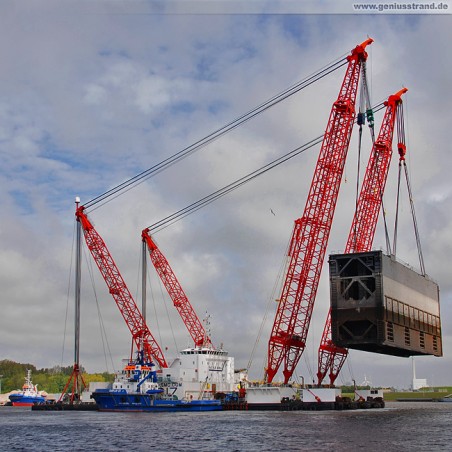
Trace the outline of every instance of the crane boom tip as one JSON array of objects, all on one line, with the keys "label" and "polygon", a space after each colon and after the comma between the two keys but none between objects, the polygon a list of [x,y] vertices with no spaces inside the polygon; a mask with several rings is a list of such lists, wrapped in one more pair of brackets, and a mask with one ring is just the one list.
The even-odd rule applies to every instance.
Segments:
[{"label": "crane boom tip", "polygon": [[364,49],[365,49],[367,45],[369,45],[375,41],[373,39],[369,37],[369,38],[359,45]]}]

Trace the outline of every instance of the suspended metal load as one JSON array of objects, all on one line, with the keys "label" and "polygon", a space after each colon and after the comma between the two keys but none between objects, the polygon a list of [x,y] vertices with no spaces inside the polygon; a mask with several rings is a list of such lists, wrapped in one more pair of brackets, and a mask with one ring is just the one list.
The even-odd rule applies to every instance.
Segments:
[{"label": "suspended metal load", "polygon": [[439,296],[439,288],[436,283],[380,251],[330,255],[329,260],[330,277],[332,340],[337,346],[394,356],[407,357],[417,355],[427,355],[442,356],[442,347]]},{"label": "suspended metal load", "polygon": [[[374,143],[369,159],[359,196],[357,200],[355,213],[344,253],[352,253],[371,251],[379,215],[379,211],[383,205],[383,195],[392,155],[392,145],[394,129],[397,120],[399,132],[405,128],[398,125],[403,124],[402,101],[401,96],[408,91],[406,87],[395,94],[390,96],[385,103],[386,109],[378,137]],[[318,370],[317,374],[319,387],[328,373],[330,380],[330,385],[334,385],[347,357],[349,351],[345,348],[335,346],[332,340],[331,329],[331,314],[329,311],[318,352]],[[400,134],[398,148],[402,146],[405,151],[405,136]],[[370,128],[373,136],[373,123],[369,122]],[[362,131],[363,119],[360,123],[360,136]],[[404,158],[405,153],[399,157]],[[363,86],[367,88],[367,83]]]}]

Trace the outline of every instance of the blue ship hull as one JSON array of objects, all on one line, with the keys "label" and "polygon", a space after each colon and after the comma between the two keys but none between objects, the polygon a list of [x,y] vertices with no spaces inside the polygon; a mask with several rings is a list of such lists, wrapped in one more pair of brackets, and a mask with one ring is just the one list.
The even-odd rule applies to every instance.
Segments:
[{"label": "blue ship hull", "polygon": [[10,394],[9,398],[13,406],[31,406],[35,404],[41,404],[45,402],[45,398],[41,396],[29,396],[25,395],[18,393],[20,394]]},{"label": "blue ship hull", "polygon": [[125,391],[98,389],[92,393],[91,397],[96,401],[99,411],[128,412],[172,412],[205,411],[218,411],[223,409],[220,400],[190,400],[192,401],[164,399],[155,394],[126,393]]}]

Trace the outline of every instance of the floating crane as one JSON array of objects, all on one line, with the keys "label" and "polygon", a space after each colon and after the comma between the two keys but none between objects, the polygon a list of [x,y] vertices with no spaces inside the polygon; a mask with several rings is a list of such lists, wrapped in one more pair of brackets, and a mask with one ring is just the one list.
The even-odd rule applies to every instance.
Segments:
[{"label": "floating crane", "polygon": [[[392,155],[392,148],[393,136],[396,119],[403,122],[403,116],[398,114],[399,107],[402,103],[401,96],[408,91],[404,88],[395,94],[390,96],[385,103],[386,109],[378,137],[373,145],[360,192],[357,202],[354,216],[344,253],[357,253],[371,250],[380,211],[382,204],[382,200]],[[348,355],[348,349],[334,345],[331,335],[331,308],[329,309],[318,352],[318,369],[317,376],[319,387],[328,373],[331,385],[333,385]],[[400,158],[404,158],[406,150],[404,136],[399,136],[398,147]],[[403,131],[403,126],[398,128]]]},{"label": "floating crane", "polygon": [[142,240],[147,246],[151,260],[173,303],[180,315],[188,331],[194,342],[196,347],[207,347],[212,348],[212,344],[211,340],[193,308],[189,300],[167,260],[160,250],[150,234],[149,228],[142,230]]},{"label": "floating crane", "polygon": [[289,263],[268,345],[268,355],[265,379],[271,383],[284,360],[284,382],[288,382],[294,371],[304,350],[327,244],[355,117],[355,104],[361,71],[364,71],[367,56],[366,47],[374,41],[369,38],[361,44],[355,47],[347,58],[348,63],[345,75],[337,101],[333,104],[307,200],[303,216],[296,220],[293,231],[288,253]]},{"label": "floating crane", "polygon": [[132,335],[132,339],[137,351],[143,351],[147,359],[152,362],[156,362],[162,369],[168,367],[162,351],[149,329],[139,309],[117,267],[105,243],[88,218],[85,212],[85,207],[77,205],[76,212],[76,217],[82,228],[86,243],[101,273],[110,293],[114,299]]}]

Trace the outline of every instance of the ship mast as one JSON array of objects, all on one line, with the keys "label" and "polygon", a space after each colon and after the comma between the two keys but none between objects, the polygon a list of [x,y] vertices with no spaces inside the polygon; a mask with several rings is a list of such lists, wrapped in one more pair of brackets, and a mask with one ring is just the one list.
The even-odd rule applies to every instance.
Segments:
[{"label": "ship mast", "polygon": [[[86,386],[86,384],[80,371],[80,303],[81,273],[81,224],[78,220],[76,223],[76,248],[75,271],[75,309],[74,332],[74,359],[73,370],[62,392],[58,402],[61,402],[66,394],[68,394],[70,403],[79,402],[81,401],[81,395]],[[75,202],[78,210],[80,200],[77,196]],[[68,391],[71,386],[70,394]]]}]

